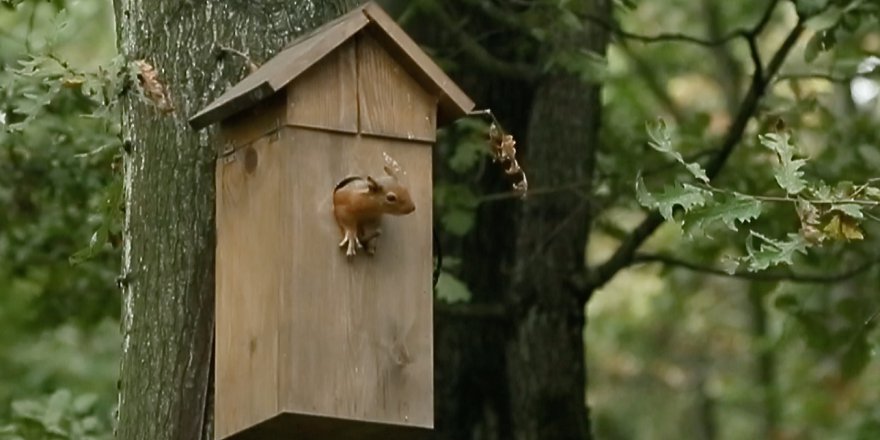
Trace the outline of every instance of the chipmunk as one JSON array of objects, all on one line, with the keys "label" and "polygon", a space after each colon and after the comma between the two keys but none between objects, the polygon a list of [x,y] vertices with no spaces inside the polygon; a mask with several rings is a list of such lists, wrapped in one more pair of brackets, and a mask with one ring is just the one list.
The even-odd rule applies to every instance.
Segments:
[{"label": "chipmunk", "polygon": [[385,175],[377,178],[356,176],[347,177],[338,183],[334,189],[333,198],[333,207],[334,215],[343,237],[338,246],[346,249],[346,256],[351,257],[355,256],[358,249],[364,249],[372,256],[375,252],[375,239],[381,234],[380,223],[383,214],[398,215],[405,215],[414,211],[415,207],[406,188],[398,182],[398,175],[403,173],[398,163],[387,154],[383,153],[385,161]]}]

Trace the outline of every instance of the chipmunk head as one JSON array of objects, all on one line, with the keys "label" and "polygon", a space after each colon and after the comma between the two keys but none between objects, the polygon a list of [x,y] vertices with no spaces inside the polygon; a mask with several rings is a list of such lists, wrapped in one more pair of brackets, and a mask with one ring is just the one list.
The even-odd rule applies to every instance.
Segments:
[{"label": "chipmunk head", "polygon": [[383,205],[383,212],[394,215],[404,215],[413,212],[415,208],[407,188],[400,184],[395,175],[389,174],[388,175],[375,179],[369,176],[366,177],[368,184],[369,191],[374,194],[380,197]]}]

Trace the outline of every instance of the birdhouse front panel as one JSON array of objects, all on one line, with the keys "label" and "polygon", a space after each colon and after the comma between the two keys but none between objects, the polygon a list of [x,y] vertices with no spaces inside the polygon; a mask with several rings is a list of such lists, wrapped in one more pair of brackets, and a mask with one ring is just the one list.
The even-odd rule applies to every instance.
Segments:
[{"label": "birdhouse front panel", "polygon": [[287,123],[292,126],[430,142],[436,140],[438,98],[424,89],[368,32],[356,36],[310,68],[287,87]]},{"label": "birdhouse front panel", "polygon": [[432,142],[436,139],[436,115],[438,98],[427,91],[368,33],[357,35],[358,85],[360,133]]},{"label": "birdhouse front panel", "polygon": [[[216,396],[218,438],[223,438],[284,412],[293,423],[309,426],[314,416],[383,423],[391,426],[433,427],[432,254],[431,150],[429,144],[286,127],[276,136],[266,136],[235,152],[230,160],[218,164],[217,226],[217,367]],[[348,258],[338,249],[339,232],[332,218],[331,192],[339,177],[381,169],[383,152],[393,156],[408,174],[400,183],[407,185],[416,208],[411,216],[386,218],[376,255]],[[345,430],[345,423],[333,425]]]},{"label": "birdhouse front panel", "polygon": [[356,49],[356,43],[354,39],[344,43],[305,72],[287,87],[287,124],[295,126],[353,133],[358,133],[358,93]]},{"label": "birdhouse front panel", "polygon": [[[280,348],[279,402],[282,409],[292,413],[330,415],[343,418],[425,427],[433,427],[432,250],[431,151],[429,145],[369,137],[324,133],[288,127],[283,134],[285,145],[280,161],[288,171],[282,181],[283,198],[280,207],[285,228],[280,238],[288,241],[294,250],[289,256],[279,311],[284,318],[280,323]],[[330,191],[341,176],[356,174],[366,175],[381,170],[383,152],[393,156],[409,174],[400,182],[408,187],[416,209],[410,216],[383,218],[382,234],[375,255],[349,258],[337,247],[340,235],[331,213]]]}]

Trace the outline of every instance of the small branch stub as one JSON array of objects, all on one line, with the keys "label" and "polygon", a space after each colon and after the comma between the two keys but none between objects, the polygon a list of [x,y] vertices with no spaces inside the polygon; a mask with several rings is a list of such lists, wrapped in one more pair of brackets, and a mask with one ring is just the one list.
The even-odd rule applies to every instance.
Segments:
[{"label": "small branch stub", "polygon": [[333,200],[334,216],[342,237],[338,247],[345,249],[346,256],[350,258],[355,256],[359,250],[365,250],[369,256],[376,253],[376,240],[381,234],[381,218],[384,214],[397,215],[407,215],[416,210],[408,190],[397,180],[404,172],[398,163],[386,153],[383,153],[385,164],[384,169],[385,175],[375,178],[369,176],[350,176],[343,179],[334,187]]}]

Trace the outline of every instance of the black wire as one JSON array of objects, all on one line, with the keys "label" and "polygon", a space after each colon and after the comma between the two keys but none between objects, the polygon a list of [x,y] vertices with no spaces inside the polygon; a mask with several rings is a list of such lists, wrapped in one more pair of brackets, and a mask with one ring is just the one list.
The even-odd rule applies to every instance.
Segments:
[{"label": "black wire", "polygon": [[438,235],[436,229],[432,229],[433,239],[433,245],[436,255],[436,263],[433,272],[433,287],[435,290],[438,282],[442,265],[443,257],[442,249]]}]

